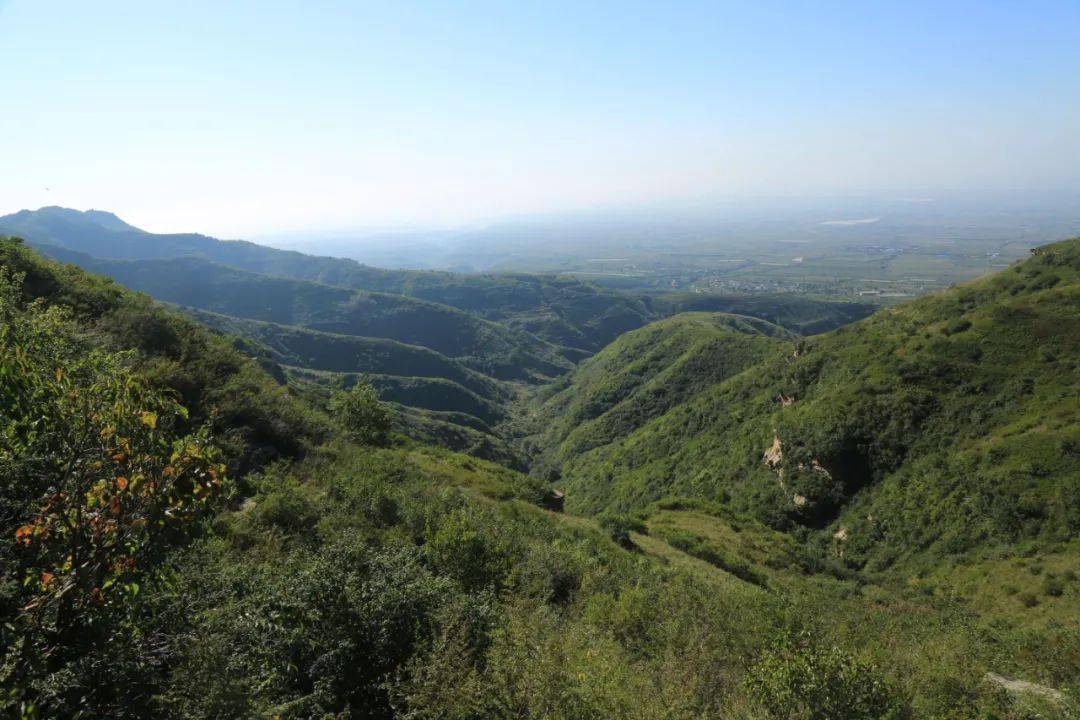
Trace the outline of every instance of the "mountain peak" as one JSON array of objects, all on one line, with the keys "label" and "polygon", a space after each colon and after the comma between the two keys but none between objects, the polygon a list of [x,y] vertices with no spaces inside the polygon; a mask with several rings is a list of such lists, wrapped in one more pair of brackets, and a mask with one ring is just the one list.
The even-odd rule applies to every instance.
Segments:
[{"label": "mountain peak", "polygon": [[0,222],[12,218],[28,219],[37,218],[47,220],[60,220],[76,223],[91,223],[100,227],[115,231],[131,231],[142,232],[137,228],[125,222],[112,212],[94,209],[89,209],[84,211],[58,206],[45,206],[35,211],[25,210],[5,218],[0,218]]}]

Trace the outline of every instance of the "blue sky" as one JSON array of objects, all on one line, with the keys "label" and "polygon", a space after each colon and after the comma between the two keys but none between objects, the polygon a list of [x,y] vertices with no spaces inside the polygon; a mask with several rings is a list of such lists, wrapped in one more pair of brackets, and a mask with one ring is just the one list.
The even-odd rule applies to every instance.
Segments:
[{"label": "blue sky", "polygon": [[388,225],[462,224],[515,215],[685,203],[732,196],[861,194],[966,189],[1080,189],[1080,2],[710,2],[208,2],[0,0],[0,82],[6,101],[0,117],[0,212],[49,204],[108,209],[152,230],[197,230],[230,236],[292,230]]}]

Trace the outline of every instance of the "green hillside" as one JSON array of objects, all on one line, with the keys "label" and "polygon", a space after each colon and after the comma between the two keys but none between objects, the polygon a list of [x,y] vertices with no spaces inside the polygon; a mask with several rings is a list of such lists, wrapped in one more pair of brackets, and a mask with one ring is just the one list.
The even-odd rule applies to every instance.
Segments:
[{"label": "green hillside", "polygon": [[[602,348],[623,333],[660,318],[688,310],[718,311],[762,317],[804,335],[829,330],[868,314],[873,307],[859,303],[828,302],[791,296],[739,296],[681,295],[640,297],[603,289],[576,278],[516,273],[492,274],[460,274],[445,272],[388,270],[369,267],[347,259],[315,256],[270,248],[243,241],[224,241],[197,234],[151,234],[128,225],[110,213],[50,207],[0,217],[0,231],[22,236],[42,250],[62,260],[82,264],[85,260],[73,252],[108,260],[157,260],[192,257],[250,272],[356,290],[403,295],[454,307],[532,334],[570,350],[572,359],[579,359]],[[136,281],[131,268],[123,282]],[[101,266],[94,271],[109,272]],[[230,302],[243,302],[234,296]]]},{"label": "green hillside", "polygon": [[90,332],[97,343],[109,349],[123,348],[134,354],[129,360],[157,384],[173,390],[190,413],[189,426],[211,419],[227,428],[229,455],[235,467],[248,467],[281,456],[295,456],[326,435],[325,421],[311,414],[306,406],[290,398],[288,392],[252,360],[215,334],[106,278],[90,275],[77,268],[50,263],[18,241],[0,237],[0,271],[23,277],[23,295],[67,311],[83,330]]},{"label": "green hillside", "polygon": [[[1009,270],[962,285],[935,296],[882,311],[861,322],[803,342],[777,343],[761,362],[694,395],[625,436],[567,459],[560,467],[571,506],[582,511],[635,510],[663,497],[683,496],[724,503],[782,529],[823,528],[829,551],[852,567],[880,570],[894,566],[911,569],[964,553],[992,553],[994,548],[1051,548],[1074,537],[1080,526],[1080,464],[1077,453],[1080,439],[1080,239],[1042,247],[1036,256]],[[640,358],[627,353],[621,363],[630,369]]]},{"label": "green hillside", "polygon": [[252,339],[262,344],[277,363],[317,370],[444,379],[456,383],[490,401],[500,402],[513,396],[512,390],[501,383],[433,350],[392,340],[322,332],[300,327],[244,319],[201,311],[192,311],[191,316],[203,324],[223,332]]},{"label": "green hillside", "polygon": [[625,331],[645,323],[649,319],[641,300],[604,290],[578,280],[526,275],[462,275],[453,273],[386,270],[368,267],[347,259],[315,256],[265,247],[242,241],[223,241],[197,234],[152,234],[132,227],[110,213],[95,211],[82,212],[55,207],[0,216],[0,231],[24,237],[38,245],[48,245],[100,259],[117,260],[158,260],[181,257],[195,257],[250,272],[350,289],[405,295],[470,311],[495,320],[508,320],[516,327],[536,333],[554,343],[593,352]]},{"label": "green hillside", "polygon": [[[222,337],[111,282],[42,259],[19,243],[0,243],[0,677],[0,713],[21,718],[155,717],[182,720],[215,717],[700,719],[828,718],[1067,718],[1075,715],[1080,662],[1074,539],[1058,538],[1055,511],[1047,509],[1027,551],[1005,557],[957,552],[910,578],[854,569],[811,534],[773,529],[728,504],[673,498],[641,507],[639,517],[583,517],[552,511],[550,490],[539,479],[472,457],[374,432],[378,408],[326,412],[317,382],[284,387]],[[691,313],[624,338],[575,378],[598,400],[625,352],[668,360],[685,375],[700,356],[717,381],[629,435],[638,439],[686,407],[747,379],[759,368],[787,362],[794,343],[762,321]],[[970,315],[920,327],[910,341],[950,342],[1013,313],[1007,297],[1053,322],[1046,337],[1073,336],[1076,264],[1076,243],[1052,248],[1017,272],[970,287]],[[1023,411],[1038,417],[1030,429],[1014,423],[999,434],[1004,443],[1030,444],[1036,432],[1069,437],[1075,426],[1070,339],[1055,357],[1016,358],[1036,379]],[[845,333],[812,340],[797,360],[821,356],[835,338],[860,337],[894,315],[883,315]],[[1070,477],[1063,465],[1021,466],[1047,494]],[[987,585],[1027,579],[1040,587],[986,606]],[[913,323],[955,305],[944,297],[895,311]],[[435,411],[401,410],[431,421],[432,439],[467,443],[470,427],[443,423],[459,435],[439,439]],[[998,673],[1036,684],[1005,693],[986,673]],[[754,353],[783,355],[721,380]],[[888,355],[879,335],[866,336],[865,357]],[[1014,473],[1020,454],[1006,448],[1000,471]],[[640,392],[666,372],[645,364]],[[699,437],[668,438],[673,458]]]},{"label": "green hillside", "polygon": [[[0,218],[0,227],[24,232],[37,249],[55,259],[74,264],[193,311],[193,316],[214,328],[255,342],[244,349],[263,358],[265,367],[280,376],[274,364],[315,371],[381,376],[376,386],[388,400],[411,408],[451,414],[425,420],[438,426],[461,418],[468,428],[478,429],[470,418],[481,421],[485,433],[505,419],[508,402],[519,392],[504,383],[539,383],[564,375],[576,364],[627,331],[686,308],[720,308],[738,314],[744,309],[799,331],[834,327],[866,313],[865,306],[785,297],[692,296],[636,297],[599,289],[575,279],[521,274],[485,275],[379,270],[346,260],[316,257],[198,235],[158,235],[138,230],[106,212],[45,208]],[[412,427],[412,436],[432,437]],[[328,378],[314,373],[293,378]]]},{"label": "green hillside", "polygon": [[482,372],[501,379],[532,380],[538,375],[552,377],[566,371],[571,365],[558,348],[538,338],[447,306],[398,295],[352,291],[338,287],[257,274],[195,258],[179,258],[167,260],[121,261],[100,260],[44,248],[45,253],[65,262],[74,262],[88,270],[107,275],[133,289],[151,293],[157,299],[220,314],[287,325],[295,325],[338,334],[391,339],[403,343],[423,346],[457,359]]},{"label": "green hillside", "polygon": [[539,397],[543,402],[529,420],[541,431],[528,439],[528,444],[539,457],[536,466],[557,478],[560,465],[582,453],[615,441],[723,379],[754,365],[794,336],[789,332],[762,320],[733,315],[688,312],[627,333],[565,377],[542,390]]},{"label": "green hillside", "polygon": [[734,295],[690,294],[672,293],[647,297],[646,301],[655,316],[664,317],[683,312],[718,312],[738,314],[760,318],[802,335],[811,335],[826,332],[866,317],[876,308],[865,303],[822,300],[795,294]]}]

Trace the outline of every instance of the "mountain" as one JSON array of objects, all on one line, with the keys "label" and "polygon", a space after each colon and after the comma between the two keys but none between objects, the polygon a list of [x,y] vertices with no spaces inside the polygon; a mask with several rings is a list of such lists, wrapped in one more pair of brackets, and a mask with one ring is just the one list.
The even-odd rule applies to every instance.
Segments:
[{"label": "mountain", "polygon": [[873,307],[859,303],[839,303],[781,296],[756,297],[722,296],[714,301],[708,296],[675,296],[652,305],[651,299],[602,289],[572,277],[522,274],[461,274],[445,272],[376,269],[347,259],[316,256],[265,247],[242,241],[224,241],[197,234],[151,234],[133,227],[105,213],[50,207],[0,217],[0,232],[23,237],[36,246],[53,246],[107,260],[157,260],[189,256],[251,272],[357,290],[404,295],[465,310],[536,335],[548,341],[584,353],[595,352],[623,333],[669,314],[690,310],[712,310],[760,316],[804,334],[832,329],[869,313]]},{"label": "mountain", "polygon": [[863,303],[826,301],[793,294],[732,295],[714,294],[684,294],[674,293],[648,297],[647,301],[655,316],[664,317],[685,312],[717,312],[756,317],[770,322],[800,335],[813,335],[829,331],[866,317],[874,309]]},{"label": "mountain", "polygon": [[537,396],[543,399],[532,420],[543,432],[530,440],[532,447],[539,449],[537,467],[544,466],[557,477],[559,467],[571,458],[624,437],[666,411],[689,400],[712,385],[755,364],[796,337],[791,332],[760,319],[727,314],[685,313],[647,325],[624,335],[564,377],[543,389]]},{"label": "mountain", "polygon": [[515,395],[511,387],[469,368],[462,363],[425,347],[403,343],[393,340],[319,331],[297,326],[246,319],[204,311],[191,310],[189,314],[203,324],[228,334],[241,336],[258,342],[270,358],[282,365],[338,373],[393,375],[414,378],[434,378],[445,379],[492,402],[505,402]]},{"label": "mountain", "polygon": [[196,258],[184,257],[167,260],[120,261],[101,260],[62,250],[41,248],[48,255],[109,276],[131,288],[153,294],[155,298],[188,307],[241,318],[303,327],[325,332],[391,340],[427,347],[502,379],[530,380],[534,374],[550,377],[566,371],[573,364],[561,354],[560,349],[536,337],[447,306],[393,294],[352,291],[344,288],[253,273]]},{"label": "mountain", "polygon": [[[23,244],[3,239],[0,255],[0,713],[17,717],[570,718],[843,718],[1071,718],[1080,706],[1080,596],[1075,518],[1079,240],[1047,247],[1025,265],[924,301],[890,309],[847,329],[803,340],[761,319],[703,313],[680,315],[623,336],[552,389],[534,389],[536,425],[558,445],[568,506],[608,511],[575,516],[541,478],[401,436],[360,433],[382,424],[385,405],[325,403],[329,384],[293,382],[293,373],[331,373],[273,364],[326,340],[319,331],[240,320],[266,341],[224,336],[115,282],[42,258]],[[442,411],[406,409],[393,420],[423,425],[433,442],[464,443],[492,438],[466,424],[438,423]],[[623,464],[606,500],[579,471],[592,456]],[[842,494],[812,493],[852,477],[863,452],[873,474]],[[456,363],[390,345],[404,356],[473,378]],[[588,450],[574,437],[577,429],[600,442]]]},{"label": "mountain", "polygon": [[[700,386],[626,428],[627,432],[595,435],[581,419],[577,402],[549,402],[552,427],[568,426],[589,436],[558,467],[570,507],[587,512],[640,510],[665,497],[684,497],[722,503],[782,529],[822,529],[830,547],[852,568],[913,568],[939,557],[1028,545],[1049,548],[1072,539],[1080,528],[1080,367],[1080,242],[1079,238],[1039,248],[1032,258],[1006,271],[964,284],[934,296],[884,310],[862,321],[804,341],[769,341],[761,359],[730,375],[699,375]],[[596,375],[638,377],[643,354],[625,337],[597,356]],[[622,394],[597,394],[586,363],[561,392],[567,398],[597,398],[585,415],[601,418],[620,409]],[[666,364],[652,373],[676,372],[685,356],[660,354]],[[651,331],[661,338],[677,335],[677,329],[661,326]]]},{"label": "mountain", "polygon": [[404,295],[461,309],[491,314],[493,320],[515,318],[520,327],[537,333],[551,341],[584,350],[595,350],[624,331],[645,322],[647,314],[640,300],[603,290],[577,280],[525,275],[461,275],[444,272],[380,270],[341,258],[320,257],[266,247],[243,241],[224,241],[197,234],[154,234],[139,230],[106,213],[50,207],[0,217],[0,232],[23,237],[37,245],[50,245],[104,260],[159,260],[189,256],[255,273],[351,289]]},{"label": "mountain", "polygon": [[[502,442],[489,433],[506,419],[507,402],[518,393],[504,383],[540,384],[567,373],[574,365],[625,332],[687,308],[721,309],[735,314],[745,310],[801,332],[830,328],[866,314],[866,306],[787,297],[637,297],[601,289],[573,278],[521,274],[487,275],[381,270],[338,258],[319,257],[194,234],[152,234],[131,226],[110,213],[51,207],[0,217],[0,230],[24,235],[35,248],[49,256],[109,276],[128,287],[203,314],[192,315],[220,330],[244,336],[264,361],[288,366],[293,378],[329,386],[352,383],[358,375],[369,376],[384,399],[414,410],[405,416],[415,419],[425,412],[425,428],[439,428],[445,437],[483,431],[483,441],[456,439],[450,446],[461,449]],[[414,424],[402,429],[429,440],[433,435]],[[469,429],[452,432],[442,426],[449,422]]]}]

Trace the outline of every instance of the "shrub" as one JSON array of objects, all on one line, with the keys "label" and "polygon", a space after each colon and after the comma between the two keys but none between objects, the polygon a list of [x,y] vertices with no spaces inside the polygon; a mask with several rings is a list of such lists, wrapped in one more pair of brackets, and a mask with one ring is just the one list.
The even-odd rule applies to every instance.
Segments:
[{"label": "shrub", "polygon": [[330,409],[341,426],[352,439],[363,444],[377,445],[385,443],[391,422],[391,415],[387,408],[378,398],[373,388],[365,383],[358,383],[348,390],[335,395],[330,404]]},{"label": "shrub", "polygon": [[898,719],[908,716],[906,699],[889,683],[882,679],[874,666],[858,659],[839,648],[818,643],[809,630],[788,635],[775,642],[750,670],[746,683],[749,690],[765,708],[770,717],[792,720],[847,720]]},{"label": "shrub", "polygon": [[492,516],[466,507],[443,514],[435,514],[428,518],[424,553],[430,566],[440,574],[454,577],[465,589],[497,588],[501,586],[509,571],[513,561],[504,528],[498,527]]},{"label": "shrub", "polygon": [[1062,595],[1064,591],[1064,584],[1062,580],[1058,578],[1048,574],[1044,579],[1042,586],[1043,592],[1045,595],[1053,597],[1058,597]]},{"label": "shrub", "polygon": [[646,528],[642,522],[624,515],[613,514],[599,516],[598,521],[601,527],[612,541],[626,549],[633,549],[637,547],[629,536],[631,532],[643,533]]}]

